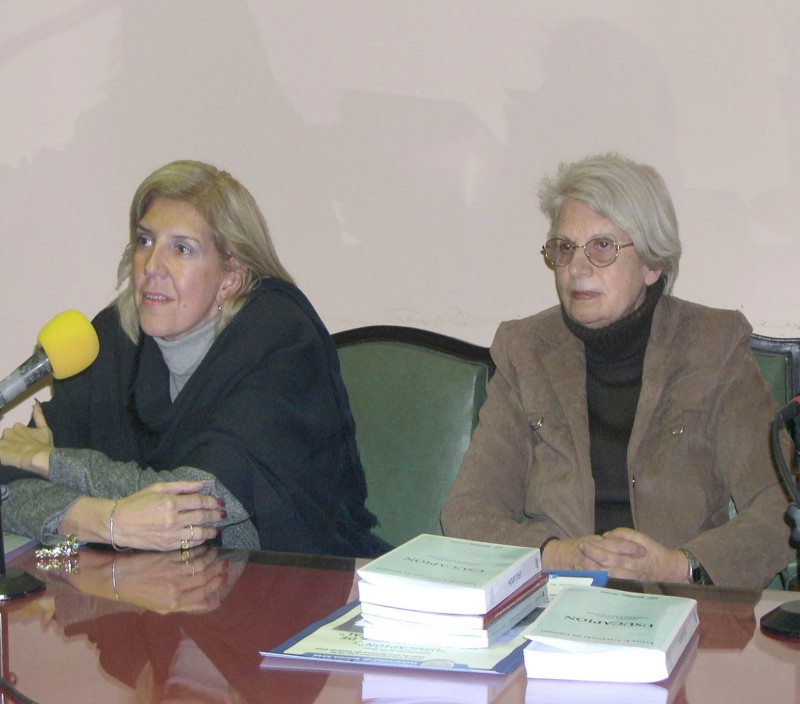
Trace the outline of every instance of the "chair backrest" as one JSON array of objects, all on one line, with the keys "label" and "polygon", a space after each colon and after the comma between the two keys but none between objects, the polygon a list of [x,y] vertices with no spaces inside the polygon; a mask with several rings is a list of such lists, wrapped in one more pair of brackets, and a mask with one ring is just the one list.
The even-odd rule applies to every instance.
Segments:
[{"label": "chair backrest", "polygon": [[[773,398],[781,409],[800,393],[800,338],[776,338],[755,334],[751,334],[750,346],[762,374],[771,388]],[[792,560],[768,585],[767,589],[785,589],[797,579],[797,560]],[[792,421],[786,426],[794,439],[795,453],[793,460],[795,467],[800,466],[800,424]]]},{"label": "chair backrest", "polygon": [[[773,397],[780,409],[800,393],[800,338],[776,338],[752,333],[750,341],[750,346],[763,376],[771,388]],[[800,466],[800,425],[792,421],[787,425],[795,443],[794,466]]]},{"label": "chair backrest", "polygon": [[488,349],[433,332],[402,326],[370,326],[334,333],[333,338],[338,350],[343,378],[356,424],[356,436],[368,485],[367,507],[379,518],[377,533],[394,546],[422,533],[441,534],[439,514],[476,424],[479,410],[485,399],[485,387],[494,369]]}]

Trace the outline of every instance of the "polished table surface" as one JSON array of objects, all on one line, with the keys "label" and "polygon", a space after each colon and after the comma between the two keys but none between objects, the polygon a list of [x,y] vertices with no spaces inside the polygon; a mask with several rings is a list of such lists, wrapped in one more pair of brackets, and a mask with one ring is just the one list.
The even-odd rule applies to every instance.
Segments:
[{"label": "polished table surface", "polygon": [[[180,553],[117,553],[111,550],[82,548],[77,569],[67,571],[67,563],[44,570],[30,551],[9,563],[45,579],[47,589],[35,595],[7,601],[2,605],[2,673],[25,695],[39,704],[81,702],[168,702],[172,703],[275,702],[298,704],[309,702],[541,702],[544,695],[529,688],[523,667],[508,676],[423,673],[367,667],[328,671],[261,669],[259,651],[271,648],[355,598],[355,560],[272,553],[250,553],[200,548],[182,557]],[[613,582],[609,586],[696,597],[700,616],[699,634],[680,664],[661,701],[692,703],[800,702],[800,644],[767,637],[759,630],[760,617],[781,602],[800,598],[797,592],[726,590],[716,588]],[[569,701],[566,691],[548,694],[547,702]],[[0,702],[19,701],[6,693]]]}]

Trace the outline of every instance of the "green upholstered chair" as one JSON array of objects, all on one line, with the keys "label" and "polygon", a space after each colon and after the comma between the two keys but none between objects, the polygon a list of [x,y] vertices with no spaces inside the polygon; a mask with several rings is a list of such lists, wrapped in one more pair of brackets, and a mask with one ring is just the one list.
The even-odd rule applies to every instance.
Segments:
[{"label": "green upholstered chair", "polygon": [[[774,399],[781,409],[800,393],[800,338],[776,338],[753,334],[750,341],[750,345],[762,374],[769,385]],[[797,562],[794,561],[773,580],[769,588],[785,588],[797,575]],[[800,424],[793,421],[788,424],[788,428],[794,440],[795,448],[794,458],[790,458],[794,467],[800,466]]]},{"label": "green upholstered chair", "polygon": [[[781,409],[800,393],[800,338],[776,338],[753,334],[750,341],[750,346],[763,376],[770,386],[772,391],[772,396]],[[795,467],[800,466],[800,426],[791,422],[788,427],[795,441],[795,455],[793,461]]]},{"label": "green upholstered chair", "polygon": [[485,387],[494,368],[487,349],[436,333],[403,326],[370,326],[334,333],[333,338],[338,350],[343,378],[356,424],[356,435],[368,486],[367,507],[379,518],[377,533],[394,546],[422,533],[441,534],[439,514],[476,424],[479,410],[485,399]]}]

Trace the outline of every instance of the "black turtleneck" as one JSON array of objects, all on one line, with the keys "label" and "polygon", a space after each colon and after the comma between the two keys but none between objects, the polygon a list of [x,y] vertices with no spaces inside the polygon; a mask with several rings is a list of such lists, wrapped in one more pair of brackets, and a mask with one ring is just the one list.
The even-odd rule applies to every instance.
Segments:
[{"label": "black turtleneck", "polygon": [[644,357],[649,338],[654,309],[663,291],[664,281],[660,279],[648,287],[645,300],[640,307],[625,317],[606,327],[595,329],[583,326],[570,319],[562,307],[562,313],[566,326],[584,343],[586,356],[586,383],[590,442],[590,458],[595,487],[595,530],[597,534],[622,526],[633,527],[627,468],[627,450],[641,388]]}]

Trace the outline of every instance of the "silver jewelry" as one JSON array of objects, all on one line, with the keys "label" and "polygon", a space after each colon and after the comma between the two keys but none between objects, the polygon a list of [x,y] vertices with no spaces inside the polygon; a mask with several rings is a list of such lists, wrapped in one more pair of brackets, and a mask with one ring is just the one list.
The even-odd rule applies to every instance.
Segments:
[{"label": "silver jewelry", "polygon": [[67,572],[77,572],[79,568],[78,557],[80,544],[77,535],[73,534],[69,534],[64,538],[56,542],[52,545],[45,545],[35,550],[35,555],[37,562],[37,567],[46,570],[57,570]]},{"label": "silver jewelry", "polygon": [[114,499],[112,508],[109,519],[109,533],[110,543],[114,550],[122,552],[124,550],[115,544],[114,537],[114,519],[119,499]]},{"label": "silver jewelry", "polygon": [[36,549],[35,554],[36,558],[60,559],[77,557],[80,544],[76,534],[70,534],[50,546],[46,546]]},{"label": "silver jewelry", "polygon": [[115,569],[116,565],[116,558],[112,561],[111,576],[111,582],[114,593],[117,601],[120,601],[120,597],[117,589],[116,578],[116,573]]}]

